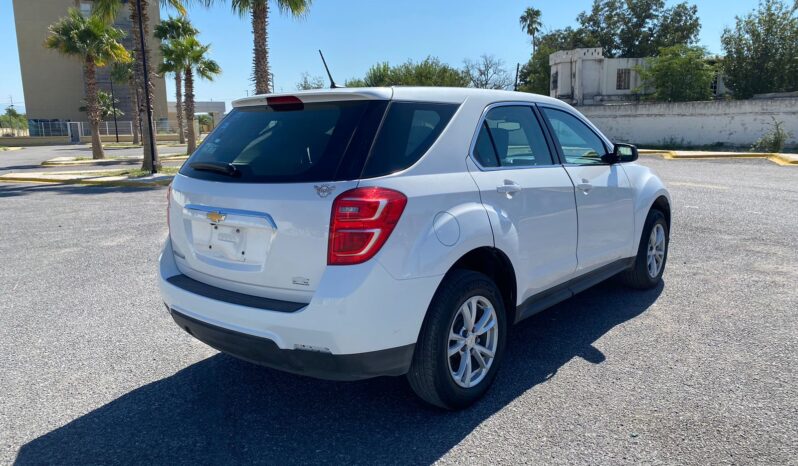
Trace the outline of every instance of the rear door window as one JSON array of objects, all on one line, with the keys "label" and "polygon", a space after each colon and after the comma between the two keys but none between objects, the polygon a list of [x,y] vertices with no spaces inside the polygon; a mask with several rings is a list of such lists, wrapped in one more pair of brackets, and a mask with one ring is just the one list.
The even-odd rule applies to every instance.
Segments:
[{"label": "rear door window", "polygon": [[[356,178],[387,105],[386,101],[340,101],[304,104],[300,108],[292,107],[281,108],[264,106],[240,107],[233,110],[206,139],[181,169],[181,174],[197,178],[233,182],[314,182]],[[190,167],[198,163],[225,165],[230,164],[235,167],[238,176],[228,176],[213,171],[199,170]]]},{"label": "rear door window", "polygon": [[393,102],[389,107],[383,123],[365,166],[362,177],[369,178],[387,175],[406,169],[415,163],[425,154],[440,135],[454,114],[458,106],[454,104],[411,102]]},{"label": "rear door window", "polygon": [[474,157],[482,167],[523,167],[552,165],[554,162],[541,127],[530,106],[497,106],[488,112],[480,129],[474,149]]}]

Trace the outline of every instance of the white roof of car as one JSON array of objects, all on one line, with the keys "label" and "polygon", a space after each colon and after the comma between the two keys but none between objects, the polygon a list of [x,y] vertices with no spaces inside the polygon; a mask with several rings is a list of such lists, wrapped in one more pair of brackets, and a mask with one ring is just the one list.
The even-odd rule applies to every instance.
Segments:
[{"label": "white roof of car", "polygon": [[505,102],[509,101],[563,104],[557,99],[537,94],[499,90],[468,88],[440,87],[409,87],[396,86],[392,87],[348,88],[323,89],[260,95],[239,99],[232,102],[233,107],[264,105],[267,98],[276,97],[294,96],[306,103],[315,102],[343,100],[391,100],[460,103],[473,99],[483,100],[487,102]]}]

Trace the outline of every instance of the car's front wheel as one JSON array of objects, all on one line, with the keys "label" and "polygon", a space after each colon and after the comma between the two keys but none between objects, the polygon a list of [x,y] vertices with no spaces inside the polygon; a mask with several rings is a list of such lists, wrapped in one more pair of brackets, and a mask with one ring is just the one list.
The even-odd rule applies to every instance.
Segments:
[{"label": "car's front wheel", "polygon": [[504,352],[507,322],[503,301],[499,290],[490,278],[480,273],[464,270],[456,270],[447,275],[432,301],[420,334],[408,378],[411,386],[420,397],[431,404],[448,409],[463,408],[475,402],[484,394],[494,379]]},{"label": "car's front wheel", "polygon": [[665,216],[658,210],[651,210],[645,222],[637,255],[633,266],[622,275],[623,280],[628,286],[639,289],[647,289],[655,287],[659,282],[663,274],[667,258],[669,242],[669,233],[668,226]]}]

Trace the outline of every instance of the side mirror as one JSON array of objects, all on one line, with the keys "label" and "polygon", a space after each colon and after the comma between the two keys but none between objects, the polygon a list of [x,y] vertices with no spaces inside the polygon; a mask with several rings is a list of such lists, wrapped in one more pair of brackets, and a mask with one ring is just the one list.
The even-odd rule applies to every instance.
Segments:
[{"label": "side mirror", "polygon": [[633,145],[629,144],[620,143],[616,143],[611,157],[615,160],[611,163],[633,162],[637,160],[639,155],[637,147]]}]

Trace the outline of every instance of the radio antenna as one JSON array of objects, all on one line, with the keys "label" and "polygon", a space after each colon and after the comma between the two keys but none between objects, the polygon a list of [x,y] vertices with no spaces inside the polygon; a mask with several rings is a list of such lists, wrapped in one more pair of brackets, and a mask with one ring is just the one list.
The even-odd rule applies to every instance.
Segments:
[{"label": "radio antenna", "polygon": [[513,90],[516,91],[518,91],[518,83],[520,67],[520,63],[517,63],[515,78],[514,86]]},{"label": "radio antenna", "polygon": [[334,89],[338,87],[335,83],[331,73],[328,67],[322,51],[319,48],[319,53],[328,76],[330,81],[330,89]]}]

